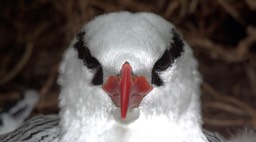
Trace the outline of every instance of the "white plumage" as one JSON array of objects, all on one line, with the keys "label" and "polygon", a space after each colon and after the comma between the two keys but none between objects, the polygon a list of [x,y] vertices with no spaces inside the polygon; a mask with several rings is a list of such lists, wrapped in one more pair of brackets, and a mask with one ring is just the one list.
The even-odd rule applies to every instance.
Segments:
[{"label": "white plumage", "polygon": [[149,13],[140,13],[118,12],[99,16],[84,26],[74,39],[65,53],[60,68],[60,75],[58,81],[61,87],[60,100],[60,123],[58,117],[52,116],[40,116],[28,121],[21,127],[12,133],[0,136],[0,140],[7,142],[17,141],[26,142],[38,141],[43,142],[138,142],[144,141],[151,142],[169,142],[173,141],[178,142],[224,142],[223,138],[217,134],[211,133],[202,129],[202,123],[199,96],[200,98],[200,88],[201,78],[197,70],[197,63],[189,46],[183,40],[172,24],[157,15]]},{"label": "white plumage", "polygon": [[[128,112],[126,120],[121,120],[119,112],[119,108],[115,106],[108,95],[102,90],[101,85],[92,85],[90,81],[94,78],[95,71],[88,69],[84,64],[82,60],[78,58],[78,53],[74,46],[81,39],[77,38],[72,42],[71,46],[65,54],[64,59],[61,66],[59,82],[62,87],[60,98],[61,115],[61,142],[67,142],[74,141],[78,142],[82,141],[99,142],[110,141],[114,142],[129,141],[133,142],[146,141],[150,142],[161,141],[192,142],[190,141],[203,142],[207,141],[202,132],[201,125],[200,107],[199,98],[200,94],[199,91],[200,77],[197,71],[197,64],[188,45],[183,42],[184,46],[176,48],[183,48],[184,52],[181,52],[181,56],[176,59],[169,68],[158,73],[165,85],[159,86],[154,86],[152,91],[143,99],[139,107]],[[108,76],[119,74],[122,66],[125,62],[129,62],[135,75],[144,75],[148,81],[151,82],[152,70],[155,64],[161,57],[167,49],[171,49],[175,39],[180,37],[174,37],[174,26],[157,15],[146,13],[141,13],[133,14],[126,12],[121,12],[104,15],[96,18],[82,29],[83,34],[82,38],[84,48],[88,48],[92,56],[96,58],[102,66],[103,72],[103,83],[107,80]]]}]

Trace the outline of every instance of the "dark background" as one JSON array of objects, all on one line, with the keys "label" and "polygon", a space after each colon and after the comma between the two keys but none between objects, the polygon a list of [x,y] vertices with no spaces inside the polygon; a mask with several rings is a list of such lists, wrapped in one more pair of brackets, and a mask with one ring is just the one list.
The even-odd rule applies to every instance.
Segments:
[{"label": "dark background", "polygon": [[199,69],[204,79],[202,86],[202,106],[204,122],[207,129],[218,131],[226,136],[240,128],[245,127],[256,127],[256,35],[256,0],[217,0],[213,1],[205,0],[97,0],[37,0],[35,1],[29,0],[0,1],[0,112],[4,111],[17,101],[23,97],[22,92],[28,89],[36,89],[40,94],[40,99],[31,116],[41,114],[58,113],[58,100],[59,88],[56,83],[56,79],[58,74],[58,66],[64,51],[67,48],[70,41],[83,25],[97,15],[107,12],[126,10],[134,12],[141,11],[148,11],[153,12],[162,16],[176,25],[183,35],[186,40],[192,47],[200,65]]}]

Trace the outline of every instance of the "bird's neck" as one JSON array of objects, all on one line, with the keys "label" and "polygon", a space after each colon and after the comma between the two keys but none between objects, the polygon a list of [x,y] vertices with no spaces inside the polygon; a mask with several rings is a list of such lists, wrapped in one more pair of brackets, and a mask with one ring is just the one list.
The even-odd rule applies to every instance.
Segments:
[{"label": "bird's neck", "polygon": [[[62,112],[61,129],[61,141],[64,142],[76,141],[77,142],[109,142],[107,141],[116,142],[139,142],[144,141],[151,142],[155,142],[159,141],[164,142],[168,142],[172,141],[179,142],[208,142],[202,132],[200,122],[194,120],[199,118],[192,118],[190,114],[185,114],[178,119],[169,117],[166,115],[162,115],[148,116],[141,112],[139,118],[129,123],[117,121],[113,116],[102,115],[100,117],[96,114],[88,118],[68,117],[69,111],[67,110]],[[82,115],[78,117],[83,117]],[[109,114],[110,112],[106,112]]]}]

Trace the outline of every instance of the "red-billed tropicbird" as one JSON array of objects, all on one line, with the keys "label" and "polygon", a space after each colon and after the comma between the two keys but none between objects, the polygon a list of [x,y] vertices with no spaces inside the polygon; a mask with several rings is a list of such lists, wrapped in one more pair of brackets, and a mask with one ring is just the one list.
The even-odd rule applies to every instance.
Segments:
[{"label": "red-billed tropicbird", "polygon": [[172,141],[179,142],[206,142],[207,140],[202,131],[199,98],[200,90],[199,86],[201,79],[197,69],[197,63],[192,54],[192,51],[179,35],[174,26],[159,16],[153,14],[143,13],[132,14],[127,12],[121,12],[104,15],[95,19],[84,27],[71,44],[71,48],[67,50],[60,68],[60,77],[58,81],[62,88],[60,96],[60,105],[61,110],[60,115],[61,134],[60,141],[65,142],[139,142],[143,141],[152,142],[168,142]]},{"label": "red-billed tropicbird", "polygon": [[224,142],[223,138],[217,134],[208,132],[203,130],[202,125],[199,96],[200,98],[200,86],[201,78],[197,70],[197,62],[193,56],[192,50],[182,38],[173,25],[159,16],[149,13],[140,13],[118,12],[103,15],[96,18],[83,27],[71,44],[65,53],[60,68],[60,75],[58,81],[61,87],[60,100],[59,105],[61,109],[59,116],[60,123],[57,116],[39,116],[28,121],[21,127],[12,133],[1,136],[3,142],[11,142],[12,140],[26,142],[33,142],[35,141],[46,142],[140,142],[144,141],[149,142]]}]

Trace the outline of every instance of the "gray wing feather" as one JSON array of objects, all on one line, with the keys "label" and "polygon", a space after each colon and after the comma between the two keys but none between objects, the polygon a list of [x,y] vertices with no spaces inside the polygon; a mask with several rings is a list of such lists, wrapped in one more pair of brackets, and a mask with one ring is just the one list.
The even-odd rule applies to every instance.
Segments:
[{"label": "gray wing feather", "polygon": [[225,142],[225,139],[217,133],[208,131],[204,129],[203,132],[209,142]]},{"label": "gray wing feather", "polygon": [[0,142],[57,142],[59,137],[59,127],[58,122],[59,124],[59,119],[57,115],[41,115],[34,117],[25,122],[23,125],[14,131],[0,136]]}]

